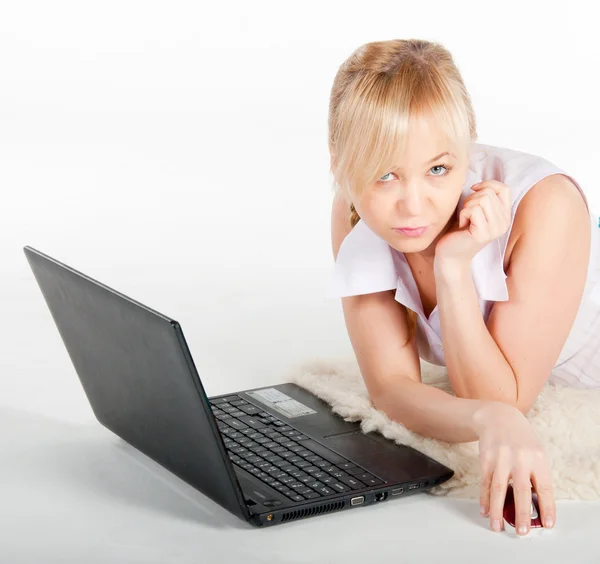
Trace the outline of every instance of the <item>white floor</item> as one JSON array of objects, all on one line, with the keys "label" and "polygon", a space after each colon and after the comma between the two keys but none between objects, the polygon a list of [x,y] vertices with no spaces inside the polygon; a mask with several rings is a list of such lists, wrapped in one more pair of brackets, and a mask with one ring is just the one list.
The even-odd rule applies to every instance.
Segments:
[{"label": "white floor", "polygon": [[558,523],[554,530],[518,539],[511,528],[497,534],[488,529],[488,520],[479,516],[477,500],[456,500],[421,494],[368,507],[301,520],[266,529],[250,527],[97,424],[69,422],[9,408],[0,408],[0,500],[0,561],[12,564],[125,563],[257,562],[289,563],[312,562],[481,562],[498,563],[531,561],[597,563],[600,555],[600,503],[558,501]]}]

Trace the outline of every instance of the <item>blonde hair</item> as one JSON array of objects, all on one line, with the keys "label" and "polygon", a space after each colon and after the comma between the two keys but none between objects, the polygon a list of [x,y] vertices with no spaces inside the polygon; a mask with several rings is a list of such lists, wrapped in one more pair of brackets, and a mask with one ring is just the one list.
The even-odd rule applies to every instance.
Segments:
[{"label": "blonde hair", "polygon": [[[470,143],[477,138],[475,117],[470,98],[463,81],[450,53],[441,44],[417,39],[395,39],[364,44],[354,51],[338,69],[331,88],[328,119],[328,143],[331,156],[330,171],[334,177],[333,187],[349,204],[349,221],[353,228],[360,219],[351,200],[384,174],[395,168],[405,147],[412,118],[431,117],[445,136],[458,157],[467,155]],[[416,312],[406,308],[410,340],[416,331]]]}]

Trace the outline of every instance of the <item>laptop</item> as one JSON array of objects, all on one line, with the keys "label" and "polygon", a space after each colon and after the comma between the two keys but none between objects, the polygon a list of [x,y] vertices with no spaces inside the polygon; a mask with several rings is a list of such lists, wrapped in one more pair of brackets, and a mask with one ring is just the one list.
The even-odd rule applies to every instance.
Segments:
[{"label": "laptop", "polygon": [[359,422],[347,422],[332,412],[327,404],[305,389],[289,383],[238,391],[208,398],[187,345],[179,322],[146,306],[27,245],[23,249],[97,420],[114,434],[253,527],[272,526],[299,519],[381,503],[423,492],[452,478],[453,470],[412,448],[398,444],[377,433],[362,433]]}]

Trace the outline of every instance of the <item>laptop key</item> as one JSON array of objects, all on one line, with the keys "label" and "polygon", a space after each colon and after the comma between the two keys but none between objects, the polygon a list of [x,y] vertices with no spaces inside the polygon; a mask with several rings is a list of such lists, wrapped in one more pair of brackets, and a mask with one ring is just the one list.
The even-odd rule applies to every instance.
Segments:
[{"label": "laptop key", "polygon": [[364,483],[368,485],[379,485],[384,483],[383,481],[367,473],[363,474],[361,474],[355,477],[357,478]]},{"label": "laptop key", "polygon": [[309,440],[309,437],[305,435],[301,434],[293,438],[297,441],[304,441]]},{"label": "laptop key", "polygon": [[360,481],[353,477],[347,476],[345,476],[341,478],[340,477],[339,481],[350,487],[353,490],[361,489],[365,487],[365,485]]},{"label": "laptop key", "polygon": [[319,492],[313,491],[312,492],[305,494],[304,495],[306,499],[311,499],[320,498],[321,496],[321,494]]},{"label": "laptop key", "polygon": [[357,466],[357,465],[350,462],[346,462],[346,463],[337,464],[339,468],[347,471],[349,469],[356,468]]},{"label": "laptop key", "polygon": [[260,414],[260,409],[250,404],[246,404],[244,405],[240,405],[239,408],[240,410],[249,415],[253,415],[258,416],[259,412]]},{"label": "laptop key", "polygon": [[291,499],[294,501],[302,501],[305,499],[302,495],[298,494],[296,494],[291,496],[290,495],[290,500]]},{"label": "laptop key", "polygon": [[357,467],[348,469],[347,468],[346,473],[350,475],[356,476],[365,472],[364,469],[361,468],[357,466]]},{"label": "laptop key", "polygon": [[239,430],[246,429],[248,428],[248,426],[242,422],[234,419],[232,418],[233,419],[227,421],[227,424],[232,427]]},{"label": "laptop key", "polygon": [[256,430],[265,429],[266,425],[257,418],[255,418],[249,415],[238,416],[238,420],[242,422],[248,426]]},{"label": "laptop key", "polygon": [[287,466],[289,466],[289,464],[286,459],[282,459],[277,461],[276,460],[273,464],[281,469],[282,469]]},{"label": "laptop key", "polygon": [[213,399],[209,400],[211,405],[216,405],[220,404],[227,403],[225,399],[226,398],[215,398],[217,399]]},{"label": "laptop key", "polygon": [[251,441],[249,442],[244,444],[244,446],[250,450],[255,451],[253,450],[259,446],[259,445],[260,444],[253,441]]},{"label": "laptop key", "polygon": [[305,495],[314,491],[307,487],[305,487],[297,490],[296,491],[300,494]]},{"label": "laptop key", "polygon": [[333,489],[343,493],[343,492],[350,491],[350,488],[339,482],[334,483],[329,486]]},{"label": "laptop key", "polygon": [[318,489],[319,493],[323,494],[324,495],[330,495],[336,492],[333,490],[325,486],[324,486]]}]

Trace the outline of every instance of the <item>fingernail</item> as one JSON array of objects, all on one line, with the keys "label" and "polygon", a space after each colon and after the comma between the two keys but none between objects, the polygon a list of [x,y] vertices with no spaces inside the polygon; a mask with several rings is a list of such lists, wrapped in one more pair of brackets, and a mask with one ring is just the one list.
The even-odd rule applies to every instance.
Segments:
[{"label": "fingernail", "polygon": [[493,521],[492,526],[493,530],[496,531],[500,531],[500,521],[496,519],[496,520]]},{"label": "fingernail", "polygon": [[527,529],[526,525],[520,525],[518,530],[519,534],[523,534],[523,535],[527,533]]},{"label": "fingernail", "polygon": [[485,506],[482,505],[480,508],[480,512],[482,516],[485,516],[487,512]]},{"label": "fingernail", "polygon": [[545,524],[543,525],[547,528],[551,528],[553,525],[553,521],[552,517],[547,517],[545,520]]}]

